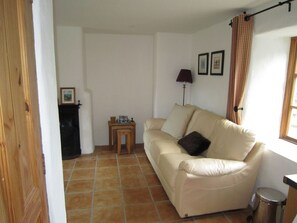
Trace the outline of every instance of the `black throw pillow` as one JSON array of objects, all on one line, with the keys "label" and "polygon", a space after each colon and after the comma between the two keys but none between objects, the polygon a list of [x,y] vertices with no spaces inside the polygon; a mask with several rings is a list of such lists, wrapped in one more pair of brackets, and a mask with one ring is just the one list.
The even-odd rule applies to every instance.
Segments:
[{"label": "black throw pillow", "polygon": [[178,139],[178,144],[180,144],[191,156],[195,156],[200,155],[203,151],[207,150],[211,142],[199,133],[195,131],[194,131],[180,139],[179,141]]}]

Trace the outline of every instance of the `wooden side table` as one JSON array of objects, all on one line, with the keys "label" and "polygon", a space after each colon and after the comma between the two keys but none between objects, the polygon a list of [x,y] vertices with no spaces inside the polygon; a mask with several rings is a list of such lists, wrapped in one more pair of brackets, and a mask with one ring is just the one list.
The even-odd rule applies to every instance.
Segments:
[{"label": "wooden side table", "polygon": [[131,148],[133,149],[136,143],[135,144],[136,138],[136,124],[133,120],[133,122],[124,123],[120,123],[118,122],[112,123],[109,121],[108,120],[109,132],[109,148],[112,149],[114,145],[114,136],[113,134],[117,131],[115,130],[122,129],[130,129],[132,132],[131,144]]},{"label": "wooden side table", "polygon": [[122,136],[125,136],[126,140],[126,144],[128,152],[129,155],[131,152],[131,143],[132,133],[131,129],[127,129],[129,128],[125,129],[119,129],[114,132],[116,132],[116,136],[117,150],[118,155],[122,154],[121,153],[121,145],[122,147],[121,140]]}]

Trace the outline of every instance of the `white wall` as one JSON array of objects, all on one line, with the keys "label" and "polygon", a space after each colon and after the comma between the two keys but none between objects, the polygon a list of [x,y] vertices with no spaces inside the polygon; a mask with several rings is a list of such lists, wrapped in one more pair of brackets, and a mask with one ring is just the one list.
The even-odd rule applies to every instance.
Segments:
[{"label": "white wall", "polygon": [[[247,85],[248,87],[243,113],[243,124],[247,127],[253,129],[260,137],[267,144],[256,185],[256,187],[266,186],[275,188],[286,194],[288,188],[282,181],[284,175],[296,173],[297,165],[297,146],[287,143],[279,142],[278,138],[283,97],[285,85],[290,39],[287,37],[297,35],[297,3],[293,1],[291,13],[287,13],[287,7],[283,6],[262,14],[255,17],[254,36],[252,48],[250,71]],[[192,103],[221,115],[225,117],[227,103],[229,79],[231,40],[232,30],[228,25],[229,20],[193,34],[193,43],[192,68],[195,69],[195,81],[192,87],[191,97]],[[216,50],[225,50],[224,76],[220,77],[207,75],[208,76],[197,75],[197,66],[198,54],[209,52]],[[274,4],[270,2],[267,6]]]},{"label": "white wall", "polygon": [[133,118],[136,122],[136,143],[142,143],[143,128],[143,124],[146,119],[152,117],[153,101],[153,36],[145,35],[118,35],[106,34],[86,33],[85,38],[87,82],[87,86],[92,92],[93,117],[94,135],[95,145],[108,145],[108,128],[107,121],[113,116],[126,115]]},{"label": "white wall", "polygon": [[266,141],[270,140],[271,138],[276,139],[279,137],[279,133],[281,118],[283,102],[284,91],[286,83],[286,79],[289,53],[290,39],[286,37],[275,37],[270,34],[264,35],[254,35],[251,56],[250,70],[247,82],[247,90],[245,100],[243,104],[244,109],[242,113],[243,115],[243,125],[251,129],[255,130],[259,138]]},{"label": "white wall", "polygon": [[78,99],[82,105],[79,110],[80,138],[81,146],[81,150],[83,154],[88,154],[94,152],[94,146],[92,128],[92,111],[91,96],[90,92],[86,89],[85,84],[85,80],[86,76],[85,71],[84,46],[83,33],[82,28],[78,27],[74,27],[56,26],[56,35],[57,43],[56,48],[57,54],[57,63],[58,83],[58,87],[75,87],[76,93],[76,104]]},{"label": "white wall", "polygon": [[52,1],[34,1],[33,6],[34,33],[35,41],[36,62],[38,86],[39,102],[43,153],[45,157],[46,177],[46,185],[50,223],[66,223],[66,217],[64,193],[62,164],[59,123],[58,113],[57,96],[57,87],[55,65],[54,45],[53,24],[53,13]]},{"label": "white wall", "polygon": [[[154,36],[128,35],[116,35],[89,33],[85,34],[83,38],[84,55],[81,60],[86,62],[85,75],[86,87],[92,91],[93,119],[95,145],[108,145],[107,121],[110,116],[124,114],[134,118],[137,123],[137,142],[142,142],[142,124],[145,119],[152,116],[166,117],[175,102],[182,103],[182,88],[181,84],[174,82],[181,68],[191,68],[193,74],[194,82],[191,86],[187,88],[186,101],[224,116],[226,115],[230,65],[231,37],[231,28],[228,20],[220,23],[191,35],[162,33],[158,33]],[[288,40],[285,36],[294,34],[294,28],[288,26],[297,25],[296,2],[292,2],[292,12],[288,14],[286,6],[271,10],[255,17],[255,38],[251,61],[251,69],[257,81],[261,79],[268,79],[259,68],[262,62],[273,60],[271,55],[284,54],[288,49]],[[265,154],[256,186],[270,186],[285,192],[287,187],[282,184],[282,175],[292,173],[297,167],[296,162],[287,159],[272,151],[282,150],[281,147],[272,148],[269,143],[268,150]],[[223,76],[197,75],[198,54],[225,49],[224,72]],[[265,35],[274,30],[280,30],[283,36],[278,35],[266,41]],[[252,95],[256,86],[249,82],[251,90],[247,97],[252,102],[257,95]],[[278,87],[283,84],[284,76],[280,79],[272,77]],[[255,122],[252,115],[246,114],[252,106],[248,106],[243,112],[250,117],[249,123]],[[271,92],[272,90],[266,90],[264,83],[262,93]],[[270,113],[276,113],[279,117],[279,112],[266,110]],[[283,71],[273,75],[282,75],[286,72]],[[277,129],[277,124],[269,127]],[[280,63],[284,66],[286,58]],[[274,120],[273,116],[268,116],[270,120]],[[277,97],[281,97],[280,89]],[[72,61],[78,63],[78,59]],[[273,94],[277,90],[273,88]],[[263,108],[269,109],[269,105]]]},{"label": "white wall", "polygon": [[[153,116],[158,117],[166,117],[175,103],[182,104],[182,84],[175,82],[180,69],[191,69],[191,44],[192,36],[188,34],[159,33],[154,36],[146,35],[116,35],[92,33],[85,33],[81,27],[73,27],[57,26],[57,60],[59,87],[76,87],[77,93],[77,98],[80,98],[83,105],[81,111],[86,107],[86,101],[81,99],[87,89],[92,95],[89,107],[91,111],[91,120],[93,127],[93,134],[89,131],[81,130],[81,139],[88,141],[87,136],[93,136],[96,145],[108,145],[108,139],[107,122],[111,116],[126,115],[133,117],[137,124],[136,143],[142,143],[143,123],[146,119]],[[190,103],[190,93],[191,85],[187,84],[185,102]],[[82,151],[84,154],[85,147],[82,142]],[[86,121],[80,121],[81,126]]]},{"label": "white wall", "polygon": [[[181,69],[191,69],[191,56],[192,36],[188,34],[160,33],[156,33],[154,40],[154,117],[167,117],[172,108],[175,103],[182,104],[183,96],[183,92],[182,83],[177,83],[176,79]],[[191,84],[186,84],[185,100],[185,104],[190,102],[190,94]],[[192,70],[192,75],[194,73]]]},{"label": "white wall", "polygon": [[[191,102],[196,105],[208,110],[216,113],[225,117],[226,115],[229,80],[230,62],[231,42],[232,28],[228,25],[230,21],[226,21],[203,30],[193,34],[192,59],[192,69],[194,72],[194,82],[191,88]],[[221,50],[225,50],[224,63],[224,69],[223,76],[216,76],[210,75],[211,52]],[[198,75],[198,55],[203,53],[209,53],[209,62],[208,75]]]},{"label": "white wall", "polygon": [[[297,163],[276,153],[268,148],[264,151],[264,154],[258,177],[257,178],[256,187],[254,188],[263,187],[269,187],[274,188],[280,191],[285,194],[289,193],[288,192],[288,185],[283,183],[283,177],[286,175],[292,174],[296,174],[297,168]],[[294,154],[291,155],[294,156]],[[278,148],[281,149],[283,148]],[[297,149],[296,147],[295,150]]]},{"label": "white wall", "polygon": [[297,36],[297,2],[292,2],[292,11],[288,14],[288,6],[282,6],[262,14],[256,16],[255,21],[253,45],[251,57],[251,61],[246,99],[244,103],[243,121],[243,125],[254,130],[260,138],[267,144],[259,176],[257,180],[257,187],[264,186],[272,187],[281,191],[287,195],[288,186],[282,182],[284,175],[291,174],[296,174],[297,168],[297,146],[293,144],[278,139],[280,126],[282,107],[286,80],[290,40],[290,36]]},{"label": "white wall", "polygon": [[[286,28],[296,26],[297,16],[297,2],[293,1],[292,3],[291,1],[291,12],[288,12],[288,5],[286,4],[280,7],[278,7],[255,16],[255,24],[254,31],[256,35],[265,33],[273,31],[282,30]],[[283,36],[287,36],[296,35],[296,32],[288,30],[287,29],[283,35]],[[278,4],[280,2],[277,0],[272,1],[266,4],[267,7]],[[262,9],[266,7],[262,7],[254,9],[251,13],[262,10]]]}]

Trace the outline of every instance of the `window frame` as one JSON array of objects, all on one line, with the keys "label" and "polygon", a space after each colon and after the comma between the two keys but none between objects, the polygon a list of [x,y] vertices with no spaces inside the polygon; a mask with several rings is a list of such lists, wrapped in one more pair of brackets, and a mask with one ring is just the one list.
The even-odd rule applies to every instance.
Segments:
[{"label": "window frame", "polygon": [[281,123],[280,134],[280,138],[284,140],[288,141],[292,143],[297,144],[297,138],[293,138],[289,136],[288,135],[289,126],[290,122],[291,112],[293,108],[297,108],[297,106],[293,106],[292,103],[293,98],[294,88],[297,83],[297,37],[292,37],[291,39],[290,50],[288,68],[286,84],[284,99],[283,103],[283,107]]}]

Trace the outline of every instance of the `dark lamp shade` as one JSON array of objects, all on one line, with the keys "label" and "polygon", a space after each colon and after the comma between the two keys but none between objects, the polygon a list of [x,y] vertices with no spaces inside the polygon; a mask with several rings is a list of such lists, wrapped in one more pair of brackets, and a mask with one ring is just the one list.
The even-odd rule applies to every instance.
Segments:
[{"label": "dark lamp shade", "polygon": [[178,76],[176,80],[176,82],[184,82],[191,83],[193,82],[192,77],[191,71],[186,69],[181,69]]}]

